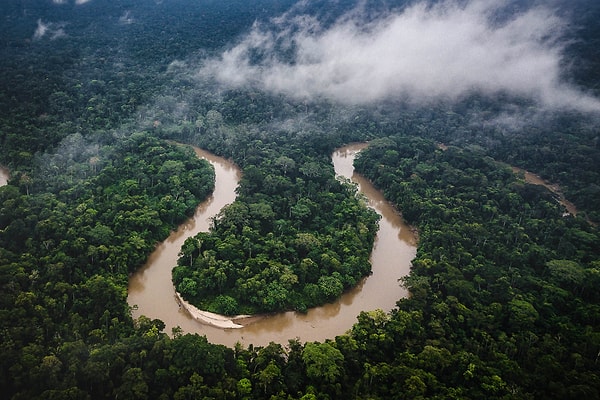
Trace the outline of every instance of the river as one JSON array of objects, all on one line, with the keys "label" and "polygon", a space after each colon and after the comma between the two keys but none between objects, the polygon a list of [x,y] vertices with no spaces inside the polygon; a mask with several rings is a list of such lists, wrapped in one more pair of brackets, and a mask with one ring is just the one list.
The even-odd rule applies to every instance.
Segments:
[{"label": "river", "polygon": [[167,334],[176,326],[182,327],[183,332],[206,335],[210,342],[233,346],[237,342],[264,346],[273,341],[284,344],[290,339],[297,338],[302,341],[321,341],[345,333],[357,320],[358,314],[364,310],[382,309],[387,312],[394,308],[397,300],[407,295],[407,291],[399,286],[398,279],[410,272],[411,260],[416,256],[416,239],[412,231],[402,220],[399,214],[367,180],[354,172],[353,161],[356,155],[366,145],[358,144],[339,148],[332,156],[336,174],[351,179],[359,185],[359,190],[367,196],[369,203],[382,217],[371,257],[373,274],[363,280],[353,289],[343,294],[336,302],[311,309],[307,313],[287,312],[265,316],[239,329],[224,329],[200,323],[192,318],[176,299],[171,279],[171,270],[177,260],[177,256],[184,239],[201,231],[208,230],[210,218],[218,213],[221,208],[235,199],[235,190],[239,177],[239,172],[236,167],[227,161],[196,149],[199,156],[207,159],[215,168],[216,177],[215,194],[199,206],[194,217],[175,232],[152,253],[146,265],[130,278],[128,302],[131,306],[138,305],[132,312],[134,317],[145,315],[150,318],[158,318],[165,322]]},{"label": "river", "polygon": [[8,169],[5,168],[0,166],[0,186],[3,186],[7,184],[10,176],[9,173]]},{"label": "river", "polygon": [[[557,200],[566,210],[565,215],[569,215],[577,216],[578,210],[574,204],[566,199],[559,185],[551,183],[545,180],[538,175],[524,169],[507,164],[503,164],[511,168],[512,171],[519,176],[522,176],[526,183],[543,186],[549,190],[557,196]],[[448,149],[447,145],[443,143],[438,143],[437,147],[444,151]]]},{"label": "river", "polygon": [[540,176],[526,170],[517,167],[511,166],[511,168],[515,174],[523,176],[524,180],[528,183],[531,184],[544,186],[552,192],[557,196],[557,200],[567,211],[566,215],[570,214],[576,216],[578,211],[575,205],[566,199],[560,188],[559,184],[553,184],[541,178]]}]

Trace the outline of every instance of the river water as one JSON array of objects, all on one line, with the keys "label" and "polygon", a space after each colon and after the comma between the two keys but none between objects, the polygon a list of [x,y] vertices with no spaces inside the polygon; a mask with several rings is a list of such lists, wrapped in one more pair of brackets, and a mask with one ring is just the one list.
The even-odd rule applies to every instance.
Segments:
[{"label": "river water", "polygon": [[221,208],[234,200],[239,173],[235,166],[225,160],[197,150],[198,155],[205,158],[216,168],[216,189],[212,197],[200,205],[194,217],[173,234],[155,250],[144,267],[130,278],[128,302],[131,306],[138,305],[132,313],[135,318],[143,314],[152,319],[157,318],[165,322],[166,332],[170,333],[172,327],[179,326],[186,333],[198,333],[206,336],[210,342],[233,346],[237,342],[264,346],[273,341],[284,344],[290,339],[297,338],[302,341],[322,341],[344,333],[353,326],[360,311],[379,309],[388,311],[394,308],[397,300],[407,295],[407,291],[399,286],[398,279],[409,273],[411,262],[416,253],[416,239],[410,228],[404,224],[399,214],[367,180],[354,172],[353,161],[356,155],[366,145],[358,144],[338,149],[332,156],[336,174],[351,179],[359,185],[359,190],[367,196],[369,203],[382,217],[371,257],[373,274],[365,279],[355,288],[345,293],[334,303],[311,309],[306,313],[288,312],[265,316],[240,329],[225,329],[203,324],[193,319],[177,302],[171,280],[171,268],[176,265],[178,251],[186,238],[200,231],[208,230],[210,218],[218,213]]},{"label": "river water", "polygon": [[0,186],[2,186],[6,185],[10,176],[9,173],[8,169],[5,168],[0,166]]}]

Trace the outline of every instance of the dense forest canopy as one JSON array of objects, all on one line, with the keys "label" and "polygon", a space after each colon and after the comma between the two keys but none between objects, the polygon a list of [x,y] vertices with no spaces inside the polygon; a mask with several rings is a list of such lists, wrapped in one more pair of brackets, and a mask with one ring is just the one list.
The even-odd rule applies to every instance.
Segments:
[{"label": "dense forest canopy", "polygon": [[[11,171],[9,183],[0,189],[0,388],[4,396],[15,399],[186,398],[472,398],[559,399],[600,397],[600,299],[597,294],[600,266],[600,55],[600,3],[590,0],[429,1],[157,0],[18,0],[0,4],[0,164]],[[238,200],[216,217],[213,230],[186,243],[173,279],[179,290],[200,305],[224,313],[301,309],[333,299],[369,272],[368,259],[377,220],[348,186],[335,180],[329,159],[334,148],[352,142],[371,142],[355,164],[419,232],[419,246],[411,274],[402,281],[412,294],[389,313],[365,309],[347,334],[318,343],[273,343],[266,347],[217,346],[198,335],[164,332],[164,322],[143,317],[133,321],[126,301],[128,277],[214,187],[214,172],[189,149],[172,141],[197,145],[231,159],[244,170]],[[568,217],[549,190],[523,182],[506,164],[525,168],[556,184],[581,211]]]},{"label": "dense forest canopy", "polygon": [[289,142],[284,146],[256,148],[252,155],[256,159],[246,167],[238,191],[240,197],[232,204],[225,207],[215,221],[211,233],[202,233],[186,241],[177,267],[173,272],[174,282],[178,291],[187,299],[204,309],[230,315],[277,311],[289,309],[304,310],[338,298],[344,290],[353,287],[370,272],[369,255],[377,228],[378,216],[357,196],[354,188],[335,179],[329,160],[311,156]]}]

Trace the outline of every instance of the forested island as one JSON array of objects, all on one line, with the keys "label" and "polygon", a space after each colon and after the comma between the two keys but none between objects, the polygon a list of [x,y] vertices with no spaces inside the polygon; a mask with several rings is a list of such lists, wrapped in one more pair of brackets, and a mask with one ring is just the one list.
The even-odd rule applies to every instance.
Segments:
[{"label": "forested island", "polygon": [[344,290],[354,286],[370,272],[369,256],[376,232],[378,216],[355,195],[356,189],[335,179],[330,160],[308,154],[299,147],[289,152],[281,145],[271,149],[266,145],[254,152],[252,165],[247,163],[238,189],[239,195],[235,202],[223,209],[215,221],[211,233],[201,233],[185,242],[178,265],[173,272],[173,279],[177,289],[184,297],[203,309],[226,315],[251,314],[295,309],[302,311],[338,298]]},{"label": "forested island", "polygon": [[[525,1],[507,1],[494,6],[478,1],[405,2],[313,1],[177,1],[37,0],[0,5],[0,164],[11,172],[0,192],[0,391],[9,399],[190,399],[322,399],[345,398],[402,399],[567,399],[600,397],[600,296],[600,210],[599,5],[592,0],[557,1],[553,10]],[[348,333],[319,342],[303,342],[290,336],[288,343],[226,347],[177,329],[166,333],[163,321],[143,316],[133,320],[126,300],[128,276],[143,264],[151,252],[213,192],[215,171],[190,148],[173,142],[196,145],[235,162],[243,171],[237,199],[213,220],[213,229],[185,242],[172,277],[178,291],[200,307],[226,314],[302,310],[333,300],[370,273],[369,257],[378,220],[349,183],[337,181],[329,158],[336,147],[355,142],[368,142],[354,166],[377,186],[420,235],[412,272],[399,283],[411,291],[391,312],[364,309]],[[510,165],[531,171],[558,185],[580,212],[568,215],[551,191],[523,180]],[[386,68],[382,55],[400,52],[393,65],[416,54],[444,65],[442,80],[433,64],[418,68],[405,63],[401,74]],[[417,48],[399,39],[418,31]],[[471,68],[474,53],[485,68]],[[381,41],[392,34],[399,44]]]}]

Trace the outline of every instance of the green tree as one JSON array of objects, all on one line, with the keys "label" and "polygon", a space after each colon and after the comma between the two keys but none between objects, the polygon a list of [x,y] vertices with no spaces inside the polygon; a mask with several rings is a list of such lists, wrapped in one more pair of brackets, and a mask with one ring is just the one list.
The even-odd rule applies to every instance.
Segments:
[{"label": "green tree", "polygon": [[271,361],[267,366],[263,368],[257,373],[255,375],[259,387],[262,387],[264,395],[277,393],[282,381],[282,376],[280,368],[276,365],[274,361]]},{"label": "green tree", "polygon": [[143,371],[139,368],[128,368],[124,373],[122,379],[122,384],[115,390],[115,398],[142,399],[148,399],[148,386],[143,377]]},{"label": "green tree", "polygon": [[342,353],[330,343],[307,343],[304,348],[302,354],[302,358],[304,362],[307,376],[316,382],[320,382],[335,383],[343,374],[343,369],[344,357]]},{"label": "green tree", "polygon": [[241,399],[249,399],[251,395],[252,391],[252,384],[249,378],[243,378],[238,381],[236,386],[238,395]]}]

